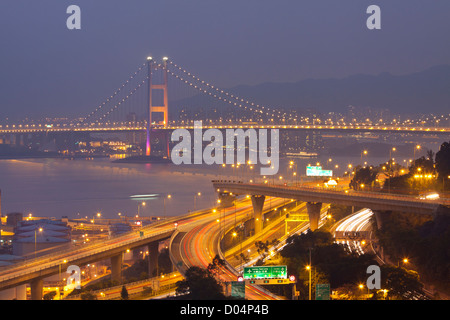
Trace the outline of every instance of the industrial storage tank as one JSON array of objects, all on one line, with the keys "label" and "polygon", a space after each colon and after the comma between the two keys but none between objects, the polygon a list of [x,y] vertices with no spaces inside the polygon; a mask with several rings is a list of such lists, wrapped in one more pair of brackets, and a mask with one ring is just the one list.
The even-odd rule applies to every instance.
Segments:
[{"label": "industrial storage tank", "polygon": [[39,220],[21,221],[14,230],[15,234],[13,240],[13,255],[22,256],[38,256],[49,253],[52,251],[67,249],[71,246],[71,229],[68,227],[66,222],[47,219],[41,219]]}]

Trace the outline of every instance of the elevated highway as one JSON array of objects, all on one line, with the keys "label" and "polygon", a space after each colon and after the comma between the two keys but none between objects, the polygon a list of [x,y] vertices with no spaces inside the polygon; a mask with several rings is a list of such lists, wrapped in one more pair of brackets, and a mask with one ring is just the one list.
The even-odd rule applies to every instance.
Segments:
[{"label": "elevated highway", "polygon": [[[171,239],[170,248],[171,258],[172,262],[183,275],[190,266],[199,266],[205,268],[210,264],[216,255],[223,257],[220,248],[220,243],[226,232],[253,215],[251,202],[247,199],[241,201],[237,201],[236,205],[218,210],[207,218],[200,220],[196,223],[192,223],[179,228]],[[246,298],[252,300],[270,300],[279,298],[263,288],[255,285],[246,285]],[[232,265],[226,261],[226,266],[220,267],[220,273],[217,277],[224,283],[228,283],[236,280],[239,274]],[[278,199],[272,204],[279,205],[286,202],[282,199]],[[269,210],[269,205],[265,206],[264,211]]]},{"label": "elevated highway", "polygon": [[134,248],[144,246],[170,237],[175,228],[163,225],[152,230],[146,230],[142,236],[135,232],[91,245],[69,249],[65,251],[57,252],[36,258],[31,260],[16,264],[10,267],[0,270],[0,290],[11,288],[26,283],[31,283],[32,294],[32,298],[40,299],[42,293],[43,279],[50,276],[60,273],[65,273],[68,266],[73,265],[81,266],[98,261],[111,258],[112,266],[112,278],[120,277],[120,272],[123,260],[123,253]]},{"label": "elevated highway", "polygon": [[291,199],[307,202],[307,209],[312,230],[317,229],[322,203],[328,203],[365,208],[369,208],[376,213],[377,223],[381,223],[380,214],[395,211],[408,213],[434,215],[440,206],[450,206],[450,201],[445,199],[435,200],[430,200],[420,199],[414,196],[355,191],[351,190],[338,190],[330,188],[322,188],[302,186],[295,186],[268,184],[246,183],[238,181],[214,180],[213,185],[219,195],[224,197],[230,194],[243,195],[249,195],[254,199],[253,203],[255,214],[259,212],[261,207],[264,203],[264,196]]},{"label": "elevated highway", "polygon": [[106,259],[111,259],[111,275],[113,279],[120,280],[124,253],[135,248],[145,246],[149,246],[149,275],[156,269],[158,250],[158,242],[171,237],[178,227],[194,222],[194,221],[210,214],[212,210],[202,210],[195,213],[175,217],[143,227],[138,231],[134,231],[105,240],[94,242],[92,244],[75,247],[62,251],[55,252],[6,267],[0,269],[0,290],[11,288],[27,283],[31,283],[32,300],[38,300],[42,299],[42,295],[43,279],[50,276],[60,273],[65,273],[68,266],[73,265],[80,266]]}]

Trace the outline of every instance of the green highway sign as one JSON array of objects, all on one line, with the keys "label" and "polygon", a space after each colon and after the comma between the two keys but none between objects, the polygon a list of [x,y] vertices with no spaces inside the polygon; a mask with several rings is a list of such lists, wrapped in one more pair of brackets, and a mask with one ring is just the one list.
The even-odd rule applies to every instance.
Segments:
[{"label": "green highway sign", "polygon": [[316,284],[315,299],[318,300],[330,300],[330,284]]},{"label": "green highway sign", "polygon": [[323,170],[321,166],[307,166],[306,169],[306,175],[309,176],[332,176],[332,170]]},{"label": "green highway sign", "polygon": [[257,279],[278,278],[287,278],[287,267],[285,266],[255,266],[253,267],[244,267],[243,278],[246,279]]}]

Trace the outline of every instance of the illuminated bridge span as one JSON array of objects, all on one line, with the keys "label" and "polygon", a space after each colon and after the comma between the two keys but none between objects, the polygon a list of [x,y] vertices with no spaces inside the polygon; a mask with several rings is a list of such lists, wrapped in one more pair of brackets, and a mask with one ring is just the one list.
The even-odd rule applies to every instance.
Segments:
[{"label": "illuminated bridge span", "polygon": [[[111,95],[107,97],[88,114],[76,119],[68,120],[64,123],[60,120],[38,124],[16,124],[0,125],[0,142],[9,144],[13,141],[23,144],[29,141],[38,140],[49,134],[61,136],[66,133],[127,132],[147,132],[146,156],[150,153],[152,134],[155,140],[167,139],[167,130],[183,128],[193,129],[192,120],[198,119],[200,114],[207,115],[208,121],[204,121],[203,128],[271,128],[283,130],[310,130],[356,132],[387,132],[433,134],[449,134],[450,127],[429,127],[417,125],[371,125],[354,123],[318,124],[311,124],[294,112],[284,111],[278,106],[266,106],[252,102],[231,92],[219,88],[193,74],[165,57],[159,64],[151,56],[120,86]],[[178,109],[184,118],[169,120],[170,110]],[[192,111],[194,105],[201,108],[201,113]]]},{"label": "illuminated bridge span", "polygon": [[[240,128],[244,129],[255,128],[264,129],[297,130],[311,130],[332,131],[355,132],[376,132],[419,133],[442,134],[446,134],[450,133],[450,128],[436,127],[417,127],[395,126],[352,126],[330,125],[275,125],[253,124],[231,124],[227,125],[202,125],[203,129],[208,129],[212,128],[221,129],[236,129]],[[41,125],[14,125],[0,126],[0,134],[54,133],[63,132],[140,132],[146,131],[147,122],[137,124],[125,123],[97,123],[89,126],[63,125],[58,124],[49,126]],[[194,126],[171,125],[163,126],[154,124],[153,128],[161,130],[167,130],[184,129],[193,130]]]},{"label": "illuminated bridge span", "polygon": [[441,205],[449,206],[450,202],[444,199],[438,200],[423,200],[412,196],[363,192],[355,191],[351,190],[343,191],[301,186],[293,186],[273,185],[250,183],[246,183],[215,180],[212,184],[221,197],[226,197],[231,193],[235,195],[249,195],[252,197],[255,216],[261,211],[260,208],[264,203],[265,196],[292,199],[307,202],[307,209],[312,230],[317,229],[322,203],[331,203],[348,206],[352,206],[364,208],[370,208],[375,214],[377,218],[377,223],[381,223],[380,215],[388,214],[390,212],[395,211],[409,213],[433,215]]},{"label": "illuminated bridge span", "polygon": [[149,275],[156,269],[158,249],[158,242],[164,239],[168,239],[176,229],[172,222],[163,222],[156,225],[152,225],[142,228],[141,233],[135,231],[103,241],[99,241],[89,245],[52,253],[26,261],[18,263],[0,270],[0,290],[11,288],[27,283],[31,283],[31,298],[34,300],[41,300],[43,289],[43,279],[47,277],[61,273],[65,273],[68,266],[73,265],[81,266],[91,263],[106,259],[111,259],[111,273],[112,279],[121,281],[121,270],[123,263],[123,254],[129,250],[147,245],[149,249]]}]

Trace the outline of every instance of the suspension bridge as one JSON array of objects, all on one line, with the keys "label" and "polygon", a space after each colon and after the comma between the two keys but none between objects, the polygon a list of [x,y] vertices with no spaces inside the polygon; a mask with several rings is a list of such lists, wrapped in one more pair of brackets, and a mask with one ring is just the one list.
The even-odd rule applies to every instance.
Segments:
[{"label": "suspension bridge", "polygon": [[21,135],[19,139],[27,139],[27,135],[43,133],[55,133],[130,132],[146,132],[145,154],[149,156],[151,152],[151,137],[167,142],[171,130],[182,128],[194,129],[194,120],[203,120],[203,129],[216,128],[220,129],[235,128],[260,128],[290,130],[308,130],[358,132],[394,132],[444,134],[450,133],[450,128],[406,125],[379,125],[338,122],[334,123],[311,123],[311,119],[300,115],[281,106],[267,106],[253,102],[232,92],[220,88],[201,78],[165,57],[159,62],[148,56],[146,61],[142,64],[109,96],[100,103],[87,115],[70,121],[60,122],[0,125],[0,139],[2,143],[7,143],[11,140],[9,135]]}]

